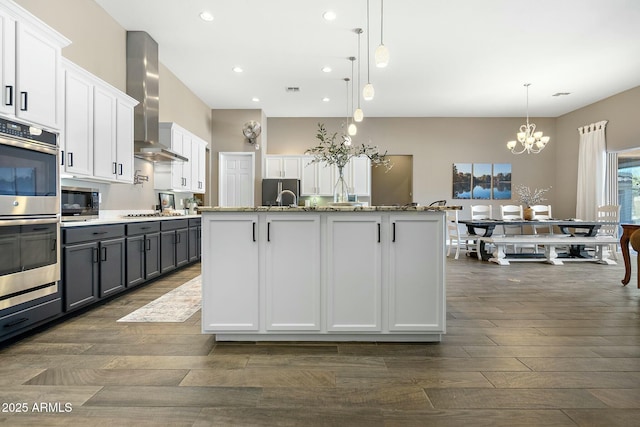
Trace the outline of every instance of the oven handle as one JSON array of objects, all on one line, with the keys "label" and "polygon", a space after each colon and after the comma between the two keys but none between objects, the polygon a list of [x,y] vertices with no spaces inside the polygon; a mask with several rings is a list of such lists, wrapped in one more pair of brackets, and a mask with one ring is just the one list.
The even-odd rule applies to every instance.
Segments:
[{"label": "oven handle", "polygon": [[0,220],[0,226],[10,226],[23,225],[46,224],[54,224],[59,222],[59,217],[35,218],[30,218],[18,217],[14,219],[4,219]]},{"label": "oven handle", "polygon": [[15,139],[10,139],[0,138],[0,145],[10,146],[35,151],[41,152],[46,154],[57,155],[58,149],[57,147],[53,147],[49,145],[44,145],[37,142],[33,141],[26,142],[21,140]]}]

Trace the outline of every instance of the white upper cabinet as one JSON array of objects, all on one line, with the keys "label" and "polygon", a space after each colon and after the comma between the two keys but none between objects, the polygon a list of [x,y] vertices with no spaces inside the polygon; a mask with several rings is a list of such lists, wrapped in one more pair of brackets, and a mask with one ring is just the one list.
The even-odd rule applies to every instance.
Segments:
[{"label": "white upper cabinet", "polygon": [[63,173],[106,181],[133,183],[133,109],[137,101],[69,61],[63,58],[65,78],[64,83],[65,100],[64,104],[65,118],[61,141]]},{"label": "white upper cabinet", "polygon": [[302,157],[300,156],[265,155],[265,167],[264,178],[302,179],[302,169],[301,167]]},{"label": "white upper cabinet", "polygon": [[2,113],[15,117],[27,123],[38,125],[55,130],[60,129],[62,122],[62,89],[63,79],[61,67],[61,48],[68,45],[70,41],[43,23],[21,7],[12,2],[1,2],[0,6],[1,44],[1,73],[0,80],[2,84]]},{"label": "white upper cabinet", "polygon": [[65,110],[64,126],[62,130],[61,147],[62,170],[66,173],[81,176],[91,176],[93,172],[93,83],[90,77],[70,62],[65,62],[65,100],[64,104]]},{"label": "white upper cabinet", "polygon": [[371,163],[369,158],[365,156],[360,156],[358,157],[352,157],[345,167],[344,173],[348,188],[348,193],[351,195],[364,196],[370,196],[371,192]]},{"label": "white upper cabinet", "polygon": [[191,161],[191,169],[192,177],[191,182],[193,191],[197,193],[204,193],[206,189],[206,142],[195,137],[192,141],[192,149],[191,153],[192,157]]},{"label": "white upper cabinet", "polygon": [[206,166],[206,142],[175,123],[160,123],[160,143],[190,160],[185,162],[177,161],[162,163],[155,163],[154,168],[154,177],[155,189],[183,192],[203,193],[206,188],[205,184]]},{"label": "white upper cabinet", "polygon": [[335,184],[335,166],[329,166],[324,163],[310,163],[312,159],[310,156],[302,157],[301,195],[306,196],[312,195],[327,196],[333,195],[333,188]]}]

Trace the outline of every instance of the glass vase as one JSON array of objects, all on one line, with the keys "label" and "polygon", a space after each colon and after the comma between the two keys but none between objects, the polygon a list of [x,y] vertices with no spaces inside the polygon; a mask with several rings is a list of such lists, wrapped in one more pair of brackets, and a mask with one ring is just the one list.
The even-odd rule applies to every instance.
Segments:
[{"label": "glass vase", "polygon": [[334,203],[346,203],[349,201],[348,192],[348,187],[343,174],[343,168],[339,167],[338,169],[339,175],[334,188]]}]

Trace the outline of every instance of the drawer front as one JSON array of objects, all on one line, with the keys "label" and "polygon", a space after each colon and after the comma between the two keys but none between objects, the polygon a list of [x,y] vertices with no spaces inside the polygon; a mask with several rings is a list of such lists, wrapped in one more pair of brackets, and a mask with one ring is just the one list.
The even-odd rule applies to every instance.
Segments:
[{"label": "drawer front", "polygon": [[142,222],[130,224],[126,224],[126,232],[127,236],[131,236],[135,235],[151,233],[160,231],[160,222]]},{"label": "drawer front", "polygon": [[63,229],[63,244],[71,244],[90,241],[96,241],[113,238],[122,237],[125,235],[125,224],[116,224],[114,225],[92,226],[87,226],[72,228],[67,228]]},{"label": "drawer front", "polygon": [[189,224],[189,223],[188,219],[181,219],[177,220],[169,220],[161,221],[161,230],[163,231],[167,231],[174,230],[182,228],[187,228]]},{"label": "drawer front", "polygon": [[189,227],[200,226],[201,224],[201,218],[192,218],[188,220],[189,222]]},{"label": "drawer front", "polygon": [[24,329],[39,322],[62,313],[62,305],[61,298],[57,298],[57,299],[40,304],[11,314],[0,318],[0,337],[11,334]]}]

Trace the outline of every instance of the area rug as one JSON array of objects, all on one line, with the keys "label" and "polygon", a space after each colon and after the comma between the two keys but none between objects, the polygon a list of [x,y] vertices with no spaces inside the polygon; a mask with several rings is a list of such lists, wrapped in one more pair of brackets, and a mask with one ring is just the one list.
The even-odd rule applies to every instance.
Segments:
[{"label": "area rug", "polygon": [[119,319],[118,322],[183,322],[188,319],[201,308],[201,276],[198,276],[133,312]]}]

